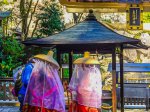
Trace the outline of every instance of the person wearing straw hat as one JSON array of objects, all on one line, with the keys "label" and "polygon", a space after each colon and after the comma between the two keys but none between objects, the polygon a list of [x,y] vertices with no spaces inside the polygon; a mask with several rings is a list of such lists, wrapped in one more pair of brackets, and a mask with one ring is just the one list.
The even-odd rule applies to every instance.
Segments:
[{"label": "person wearing straw hat", "polygon": [[23,104],[24,98],[26,91],[27,87],[31,74],[32,70],[34,66],[34,59],[29,59],[29,60],[25,66],[24,66],[20,72],[22,74],[18,75],[18,78],[15,83],[15,93],[17,97],[18,95],[18,99],[20,103],[20,110],[19,108],[20,112],[24,111],[22,110],[23,108]]},{"label": "person wearing straw hat", "polygon": [[75,66],[71,80],[69,84],[69,89],[72,95],[72,102],[69,108],[69,112],[100,112],[101,103],[102,87],[101,74],[99,69],[100,69],[98,60],[95,59],[90,57],[90,53],[89,52],[85,52],[83,58],[80,58],[74,61]]},{"label": "person wearing straw hat", "polygon": [[23,112],[65,112],[65,105],[64,90],[59,77],[58,74],[59,65],[53,58],[53,52],[51,51],[49,51],[47,55],[43,54],[39,54],[34,56],[35,62],[34,67],[32,71],[31,75],[27,89],[24,101],[24,105]]}]

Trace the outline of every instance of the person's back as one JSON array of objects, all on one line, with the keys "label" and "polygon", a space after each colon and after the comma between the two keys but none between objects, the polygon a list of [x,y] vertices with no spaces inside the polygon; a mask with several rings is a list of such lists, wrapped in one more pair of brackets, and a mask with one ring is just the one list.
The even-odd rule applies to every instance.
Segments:
[{"label": "person's back", "polygon": [[65,112],[65,104],[64,91],[60,78],[58,74],[59,64],[54,60],[52,51],[49,51],[47,55],[43,54],[39,54],[34,56],[35,60],[33,71],[32,71],[30,79],[26,92],[25,96],[24,103],[23,111],[26,112]]},{"label": "person's back", "polygon": [[27,87],[30,77],[33,67],[33,64],[30,62],[26,64],[24,69],[22,73],[21,82],[22,80],[22,86],[19,91],[18,99],[20,103],[20,111],[22,112],[22,110],[24,98],[26,91]]},{"label": "person's back", "polygon": [[21,66],[16,67],[18,68],[13,69],[13,79],[15,83],[16,81],[17,79],[18,81],[18,75],[22,76],[20,75],[22,75],[22,71],[24,70],[25,65],[21,65]]},{"label": "person's back", "polygon": [[22,65],[18,67],[13,70],[13,75],[14,85],[14,89],[13,87],[12,92],[13,96],[18,97],[18,95],[19,91],[22,86],[21,75],[22,77],[22,72],[25,66],[23,65]]},{"label": "person's back", "polygon": [[33,64],[31,63],[27,63],[25,66],[24,70],[23,70],[21,79],[23,84],[23,85],[20,90],[19,93],[20,94],[25,95],[26,90],[28,82],[30,78],[30,74],[31,74],[33,68]]}]

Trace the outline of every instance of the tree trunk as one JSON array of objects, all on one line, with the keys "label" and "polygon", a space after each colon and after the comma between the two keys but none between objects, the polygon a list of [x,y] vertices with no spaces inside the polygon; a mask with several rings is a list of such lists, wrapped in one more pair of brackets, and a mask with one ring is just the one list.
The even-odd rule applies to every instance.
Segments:
[{"label": "tree trunk", "polygon": [[83,14],[84,13],[77,13],[79,14],[73,13],[74,24],[75,24],[79,23]]},{"label": "tree trunk", "polygon": [[39,19],[37,19],[35,25],[35,26],[32,32],[31,37],[33,37],[35,33],[36,29],[38,25]]},{"label": "tree trunk", "polygon": [[[29,22],[27,26],[27,30],[25,34],[25,40],[28,36],[29,30],[31,22],[36,10],[36,8],[38,4],[39,0],[37,0],[36,4],[35,4],[33,12],[31,12],[31,14]],[[36,27],[35,26],[35,28],[36,28]]]},{"label": "tree trunk", "polygon": [[31,10],[31,5],[32,7],[33,0],[31,0],[28,2],[25,1],[27,0],[20,0],[20,14],[22,22],[22,33],[21,40],[23,41],[27,38],[28,34],[28,27],[29,29],[28,24],[28,20],[29,14]]},{"label": "tree trunk", "polygon": [[20,14],[22,22],[22,34],[21,39],[23,42],[24,38],[24,34],[26,29],[24,28],[26,28],[25,24],[26,24],[25,11],[25,0],[20,0]]}]

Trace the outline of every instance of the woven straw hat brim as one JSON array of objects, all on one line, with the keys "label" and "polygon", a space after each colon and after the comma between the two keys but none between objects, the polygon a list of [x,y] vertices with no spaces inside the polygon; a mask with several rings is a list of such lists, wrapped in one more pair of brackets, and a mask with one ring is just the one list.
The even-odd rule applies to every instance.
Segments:
[{"label": "woven straw hat brim", "polygon": [[77,59],[72,63],[77,64],[83,64],[86,60],[86,58],[79,58]]},{"label": "woven straw hat brim", "polygon": [[79,58],[73,62],[75,63],[73,64],[100,64],[99,61],[90,57],[88,58]]},{"label": "woven straw hat brim", "polygon": [[55,65],[55,66],[59,68],[59,64],[57,63],[58,62],[54,60],[53,57],[47,55],[41,54],[37,54],[39,55],[35,55],[33,58],[37,58],[51,63]]},{"label": "woven straw hat brim", "polygon": [[84,63],[87,64],[100,64],[98,60],[97,59],[89,58],[87,59],[86,59]]}]

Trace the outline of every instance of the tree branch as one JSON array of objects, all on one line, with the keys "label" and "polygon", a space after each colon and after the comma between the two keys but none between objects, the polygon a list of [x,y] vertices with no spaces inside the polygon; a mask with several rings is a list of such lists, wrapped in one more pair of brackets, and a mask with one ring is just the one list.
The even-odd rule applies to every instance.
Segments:
[{"label": "tree branch", "polygon": [[16,25],[16,28],[14,29],[17,29],[19,25],[22,21],[21,19]]},{"label": "tree branch", "polygon": [[77,23],[79,23],[83,14],[84,13],[80,13],[78,17]]},{"label": "tree branch", "polygon": [[34,0],[30,0],[30,1],[27,12],[26,11],[26,16],[28,19],[29,12],[30,12],[33,1]]},{"label": "tree branch", "polygon": [[25,12],[25,5],[24,7],[25,3],[25,0],[20,0],[20,15],[22,19],[23,19]]},{"label": "tree branch", "polygon": [[35,26],[32,32],[31,36],[32,38],[38,25],[39,20],[38,18],[35,24]]},{"label": "tree branch", "polygon": [[27,25],[27,30],[25,36],[25,40],[27,38],[29,30],[30,25],[34,14],[36,10],[36,8],[38,4],[39,0],[37,0],[36,4],[35,4],[33,12],[31,14],[30,20],[28,26]]}]

